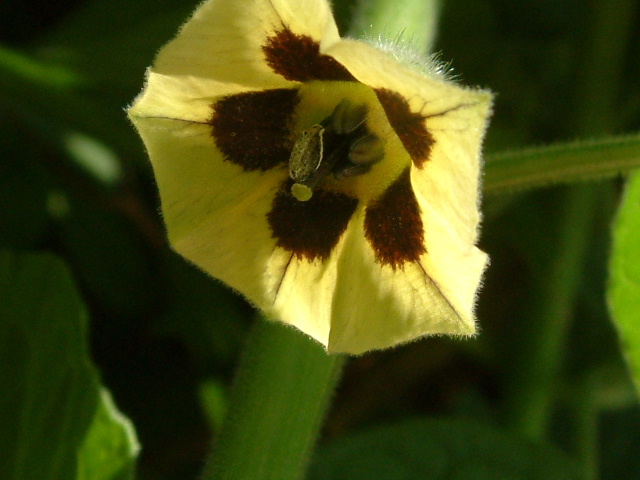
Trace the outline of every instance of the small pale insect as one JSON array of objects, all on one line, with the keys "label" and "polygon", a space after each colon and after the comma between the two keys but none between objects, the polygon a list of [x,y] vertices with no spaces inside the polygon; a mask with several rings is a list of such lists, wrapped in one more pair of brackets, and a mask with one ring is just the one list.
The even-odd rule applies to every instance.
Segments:
[{"label": "small pale insect", "polygon": [[289,174],[294,183],[291,188],[292,195],[299,201],[309,201],[312,197],[314,188],[331,173],[337,180],[366,173],[372,166],[384,157],[383,141],[366,128],[366,105],[354,105],[343,99],[335,108],[330,116],[319,125],[314,125],[301,133],[294,145],[289,159]]},{"label": "small pale insect", "polygon": [[309,184],[314,175],[320,168],[322,164],[324,152],[323,137],[325,130],[322,125],[314,125],[301,133],[292,150],[289,163],[289,170],[290,176],[295,182],[291,188],[291,192],[294,197],[300,201],[308,201],[312,196],[312,186]]}]

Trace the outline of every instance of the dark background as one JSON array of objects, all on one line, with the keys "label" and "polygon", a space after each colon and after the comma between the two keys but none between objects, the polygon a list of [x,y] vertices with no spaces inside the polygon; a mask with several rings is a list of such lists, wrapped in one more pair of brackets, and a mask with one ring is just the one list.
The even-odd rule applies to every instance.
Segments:
[{"label": "dark background", "polygon": [[[255,316],[251,308],[225,288],[188,265],[168,249],[158,211],[158,198],[143,147],[123,111],[141,89],[144,72],[158,48],[172,37],[197,3],[171,0],[2,1],[0,11],[0,246],[23,250],[48,250],[60,254],[70,265],[90,310],[92,356],[121,409],[133,420],[142,444],[140,479],[186,479],[197,472],[225,409],[226,390],[246,329]],[[391,351],[371,354],[351,360],[328,419],[322,442],[346,436],[361,427],[412,416],[469,416],[514,429],[512,398],[533,379],[533,363],[556,368],[549,390],[553,415],[542,439],[576,456],[581,442],[572,411],[586,394],[595,406],[594,421],[598,427],[597,454],[601,479],[634,479],[640,477],[640,411],[634,399],[605,302],[610,227],[624,182],[615,179],[577,187],[558,187],[486,198],[482,245],[492,258],[478,308],[482,335],[471,341],[428,339]],[[437,50],[463,83],[489,88],[497,93],[494,118],[486,142],[487,153],[640,130],[640,2],[571,0],[451,0],[444,2]],[[535,343],[554,324],[556,316],[562,320],[559,348],[541,352]],[[116,168],[114,176],[100,176],[82,160],[77,148],[86,148],[102,167]],[[338,22],[344,32],[354,6],[344,0],[335,7]],[[563,278],[563,265],[574,265]],[[202,399],[209,399],[210,410],[204,410]]]}]

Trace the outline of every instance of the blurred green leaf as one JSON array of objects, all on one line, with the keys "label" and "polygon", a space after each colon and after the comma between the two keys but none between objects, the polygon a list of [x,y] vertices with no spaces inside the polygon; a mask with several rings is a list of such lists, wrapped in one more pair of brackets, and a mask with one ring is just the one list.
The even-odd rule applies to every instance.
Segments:
[{"label": "blurred green leaf", "polygon": [[[97,90],[110,92],[102,100],[120,108],[125,107],[142,88],[145,70],[152,62],[158,49],[175,35],[178,28],[188,17],[198,2],[178,2],[174,0],[160,0],[153,2],[117,0],[107,2],[96,0],[82,3],[77,10],[42,39],[36,50],[37,57],[72,67],[86,77]],[[119,26],[114,30],[113,25]]]},{"label": "blurred green leaf", "polygon": [[202,383],[200,387],[200,396],[204,411],[209,425],[213,432],[218,432],[222,425],[228,410],[228,387],[220,381],[213,379],[209,379]]},{"label": "blurred green leaf", "polygon": [[0,101],[5,119],[28,128],[39,140],[63,151],[69,149],[68,138],[71,132],[80,132],[110,146],[113,150],[128,153],[137,153],[141,149],[133,142],[135,138],[123,111],[128,100],[118,100],[118,109],[104,99],[115,98],[111,95],[92,95],[88,89],[90,85],[86,78],[68,65],[56,66],[56,62],[38,59],[30,55],[0,47]]},{"label": "blurred green leaf", "polygon": [[[3,366],[0,373],[0,478],[8,480],[58,479],[67,480],[76,478],[78,467],[78,452],[89,430],[94,433],[96,427],[90,428],[99,409],[99,387],[96,373],[89,360],[86,341],[86,312],[73,284],[70,274],[60,260],[48,254],[14,254],[4,251],[0,255],[0,359]],[[121,457],[112,456],[110,461],[119,462]],[[132,452],[128,452],[127,461],[131,462]],[[98,445],[92,438],[89,444]]]},{"label": "blurred green leaf", "polygon": [[520,437],[500,431],[488,425],[472,421],[448,419],[416,419],[395,424],[373,428],[368,431],[335,441],[319,450],[312,468],[307,478],[315,480],[410,480],[423,478],[449,480],[539,480],[556,479],[569,480],[581,478],[575,465],[561,452],[549,446],[535,443]]},{"label": "blurred green leaf", "polygon": [[613,249],[610,264],[610,280],[608,294],[609,305],[615,321],[618,327],[622,345],[638,389],[640,389],[640,218],[640,173],[636,173],[628,182],[624,198],[615,223]]},{"label": "blurred green leaf", "polygon": [[85,83],[77,73],[65,66],[58,65],[54,63],[46,63],[0,45],[0,64],[2,68],[16,76],[32,83],[63,90],[81,86]]},{"label": "blurred green leaf", "polygon": [[100,399],[97,410],[79,453],[78,460],[79,465],[77,480],[132,480],[134,476],[134,461],[139,448],[134,430],[129,420],[118,411],[108,391],[103,388],[100,392]]}]

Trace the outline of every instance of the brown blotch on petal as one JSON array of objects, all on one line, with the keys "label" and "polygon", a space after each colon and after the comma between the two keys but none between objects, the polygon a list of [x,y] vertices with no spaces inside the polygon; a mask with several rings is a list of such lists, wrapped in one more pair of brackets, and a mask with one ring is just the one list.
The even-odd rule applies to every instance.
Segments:
[{"label": "brown blotch on petal", "polygon": [[290,133],[293,126],[294,111],[299,101],[298,89],[273,89],[264,91],[246,92],[221,98],[212,106],[213,114],[209,121],[212,135],[225,160],[240,166],[247,171],[265,171],[288,162],[292,144]]},{"label": "brown blotch on petal", "polygon": [[426,128],[424,123],[425,117],[410,110],[408,102],[398,93],[388,89],[375,89],[375,92],[385,112],[390,124],[400,139],[416,167],[421,168],[429,158],[431,147],[434,141],[433,136]]},{"label": "brown blotch on petal", "polygon": [[309,36],[296,34],[285,28],[268,38],[266,44],[262,46],[266,61],[273,71],[288,80],[302,82],[313,80],[356,81],[346,68],[332,57],[320,53],[320,44]]},{"label": "brown blotch on petal", "polygon": [[296,258],[311,261],[316,259],[327,260],[338,243],[346,228],[358,204],[358,200],[338,192],[334,192],[317,189],[309,201],[299,201],[292,196],[290,192],[293,181],[288,178],[281,186],[272,203],[271,209],[267,216],[272,233],[272,237],[276,239],[276,245],[294,254]]},{"label": "brown blotch on petal", "polygon": [[424,242],[424,229],[420,213],[420,208],[412,188],[410,176],[410,168],[408,166],[384,193],[384,194],[366,209],[364,225],[365,236],[372,247],[376,260],[379,264],[391,266],[394,270],[402,267],[404,263],[417,261],[422,254],[426,253]]}]

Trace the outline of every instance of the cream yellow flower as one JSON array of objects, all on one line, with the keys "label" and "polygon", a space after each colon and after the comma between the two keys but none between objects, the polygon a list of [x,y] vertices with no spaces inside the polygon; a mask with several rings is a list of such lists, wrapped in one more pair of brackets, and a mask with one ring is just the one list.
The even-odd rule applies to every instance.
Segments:
[{"label": "cream yellow flower", "polygon": [[479,222],[480,149],[491,101],[489,92],[461,87],[436,74],[423,73],[367,43],[340,38],[327,1],[261,0],[246,1],[210,0],[203,3],[173,41],[163,48],[148,73],[146,87],[128,111],[149,152],[159,189],[170,242],[177,251],[205,271],[240,292],[270,318],[293,325],[323,344],[329,352],[361,353],[402,343],[429,334],[471,335],[475,332],[473,305],[487,258],[475,245]]}]

